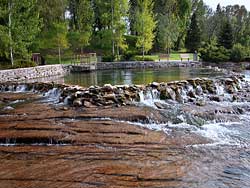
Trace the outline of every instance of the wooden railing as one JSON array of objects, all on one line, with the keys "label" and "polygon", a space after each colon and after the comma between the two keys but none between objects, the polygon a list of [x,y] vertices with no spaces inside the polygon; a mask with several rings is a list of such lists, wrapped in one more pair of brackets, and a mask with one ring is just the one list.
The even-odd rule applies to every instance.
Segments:
[{"label": "wooden railing", "polygon": [[84,54],[74,55],[74,57],[72,61],[72,64],[76,65],[85,64],[96,64],[97,62],[97,58],[96,53],[87,53],[89,54]]}]

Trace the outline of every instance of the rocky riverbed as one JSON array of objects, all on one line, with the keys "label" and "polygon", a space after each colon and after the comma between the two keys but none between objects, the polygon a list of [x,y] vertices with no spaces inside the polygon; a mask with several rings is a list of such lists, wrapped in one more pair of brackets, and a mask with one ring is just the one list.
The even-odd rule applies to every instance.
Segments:
[{"label": "rocky riverbed", "polygon": [[250,139],[248,132],[250,105],[249,84],[240,74],[213,79],[192,79],[184,81],[165,83],[152,83],[146,86],[116,86],[106,85],[102,87],[95,86],[88,88],[73,86],[40,83],[26,84],[5,83],[1,85],[0,100],[0,156],[1,160],[0,169],[0,187],[118,187],[213,187],[249,187]]}]

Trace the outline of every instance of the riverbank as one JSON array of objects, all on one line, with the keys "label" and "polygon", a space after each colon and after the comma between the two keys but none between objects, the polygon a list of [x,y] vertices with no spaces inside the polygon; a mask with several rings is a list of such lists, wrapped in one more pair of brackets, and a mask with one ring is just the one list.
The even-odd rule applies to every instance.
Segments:
[{"label": "riverbank", "polygon": [[[40,66],[28,68],[15,69],[5,70],[0,70],[0,83],[9,82],[19,82],[32,80],[40,78],[43,78],[57,76],[63,76],[68,73],[71,72],[82,72],[89,71],[88,64],[87,64],[83,66],[75,65],[77,66],[71,65],[50,65]],[[178,62],[180,61],[167,62],[161,61],[163,62],[109,62],[105,63],[105,62],[96,64],[94,69],[92,70],[102,70],[123,69],[156,69],[174,67],[201,67],[201,63],[199,62]]]}]

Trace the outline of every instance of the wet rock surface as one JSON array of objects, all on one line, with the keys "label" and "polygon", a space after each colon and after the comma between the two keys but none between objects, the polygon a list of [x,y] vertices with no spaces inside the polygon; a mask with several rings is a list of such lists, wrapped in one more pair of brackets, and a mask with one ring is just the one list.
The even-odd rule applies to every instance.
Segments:
[{"label": "wet rock surface", "polygon": [[[163,117],[159,112],[146,107],[142,108],[137,106],[114,108],[93,108],[77,109],[45,103],[38,101],[27,102],[17,106],[11,112],[1,111],[0,122],[0,151],[1,167],[0,187],[179,187],[179,180],[188,173],[183,169],[183,166],[189,166],[189,161],[185,154],[185,145],[192,144],[207,143],[207,140],[196,136],[195,140],[192,135],[186,136],[182,135],[182,139],[173,139],[161,131],[154,131],[133,125],[125,121],[147,121],[148,117],[161,122]],[[9,94],[8,100],[21,100],[26,94]],[[0,93],[0,99],[6,98],[6,93]],[[27,96],[36,98],[37,96],[28,94]]]},{"label": "wet rock surface", "polygon": [[[221,181],[217,179],[229,174],[232,170],[226,167],[242,167],[240,172],[241,178],[233,177],[230,181],[223,179],[226,183],[222,187],[238,184],[246,188],[249,182],[244,169],[249,170],[244,164],[248,164],[249,146],[246,137],[240,138],[239,145],[235,145],[210,149],[199,147],[207,144],[211,144],[222,136],[223,144],[227,143],[228,135],[224,137],[224,128],[217,122],[243,122],[242,118],[249,115],[250,110],[248,102],[250,102],[249,85],[241,76],[231,76],[226,78],[210,79],[192,79],[184,81],[165,83],[153,83],[146,86],[118,86],[106,85],[102,87],[94,86],[87,88],[72,86],[39,83],[23,85],[10,83],[1,86],[0,101],[0,174],[0,187],[120,187],[206,187],[220,187]],[[247,133],[247,128],[241,125],[236,125]],[[20,93],[12,93],[13,89]],[[238,139],[238,134],[232,136]],[[211,138],[203,135],[210,134]],[[240,158],[245,160],[233,161]],[[30,93],[21,93],[28,90]],[[250,123],[246,117],[247,122],[243,125]],[[230,144],[235,143],[230,140]]]}]

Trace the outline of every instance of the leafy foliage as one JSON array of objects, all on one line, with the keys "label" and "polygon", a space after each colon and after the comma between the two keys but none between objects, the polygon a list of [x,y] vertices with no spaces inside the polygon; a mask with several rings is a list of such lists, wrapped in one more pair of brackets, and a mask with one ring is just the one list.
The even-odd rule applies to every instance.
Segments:
[{"label": "leafy foliage", "polygon": [[203,48],[202,48],[199,50],[201,55],[200,56],[203,61],[212,62],[225,62],[229,60],[230,58],[230,51],[225,48],[222,46],[218,46],[216,42],[214,40],[209,43],[204,44]]},{"label": "leafy foliage", "polygon": [[138,37],[136,45],[138,48],[142,50],[144,56],[145,51],[146,53],[152,48],[155,35],[154,34],[154,30],[156,26],[156,21],[154,20],[153,7],[154,5],[153,0],[138,0],[138,7],[136,11],[135,20],[136,18],[135,27]]},{"label": "leafy foliage", "polygon": [[23,0],[14,0],[10,1],[8,0],[4,0],[0,2],[0,43],[1,50],[0,55],[1,56],[9,59],[10,53],[10,45],[13,50],[13,54],[18,58],[22,58],[27,59],[29,56],[29,48],[31,47],[32,43],[36,36],[40,31],[41,24],[41,20],[39,16],[36,4],[37,4],[37,0],[29,0],[31,1]]},{"label": "leafy foliage", "polygon": [[239,44],[235,44],[232,49],[231,54],[231,60],[235,62],[239,62],[244,60],[247,55],[247,51],[246,47],[245,47],[238,43]]}]

